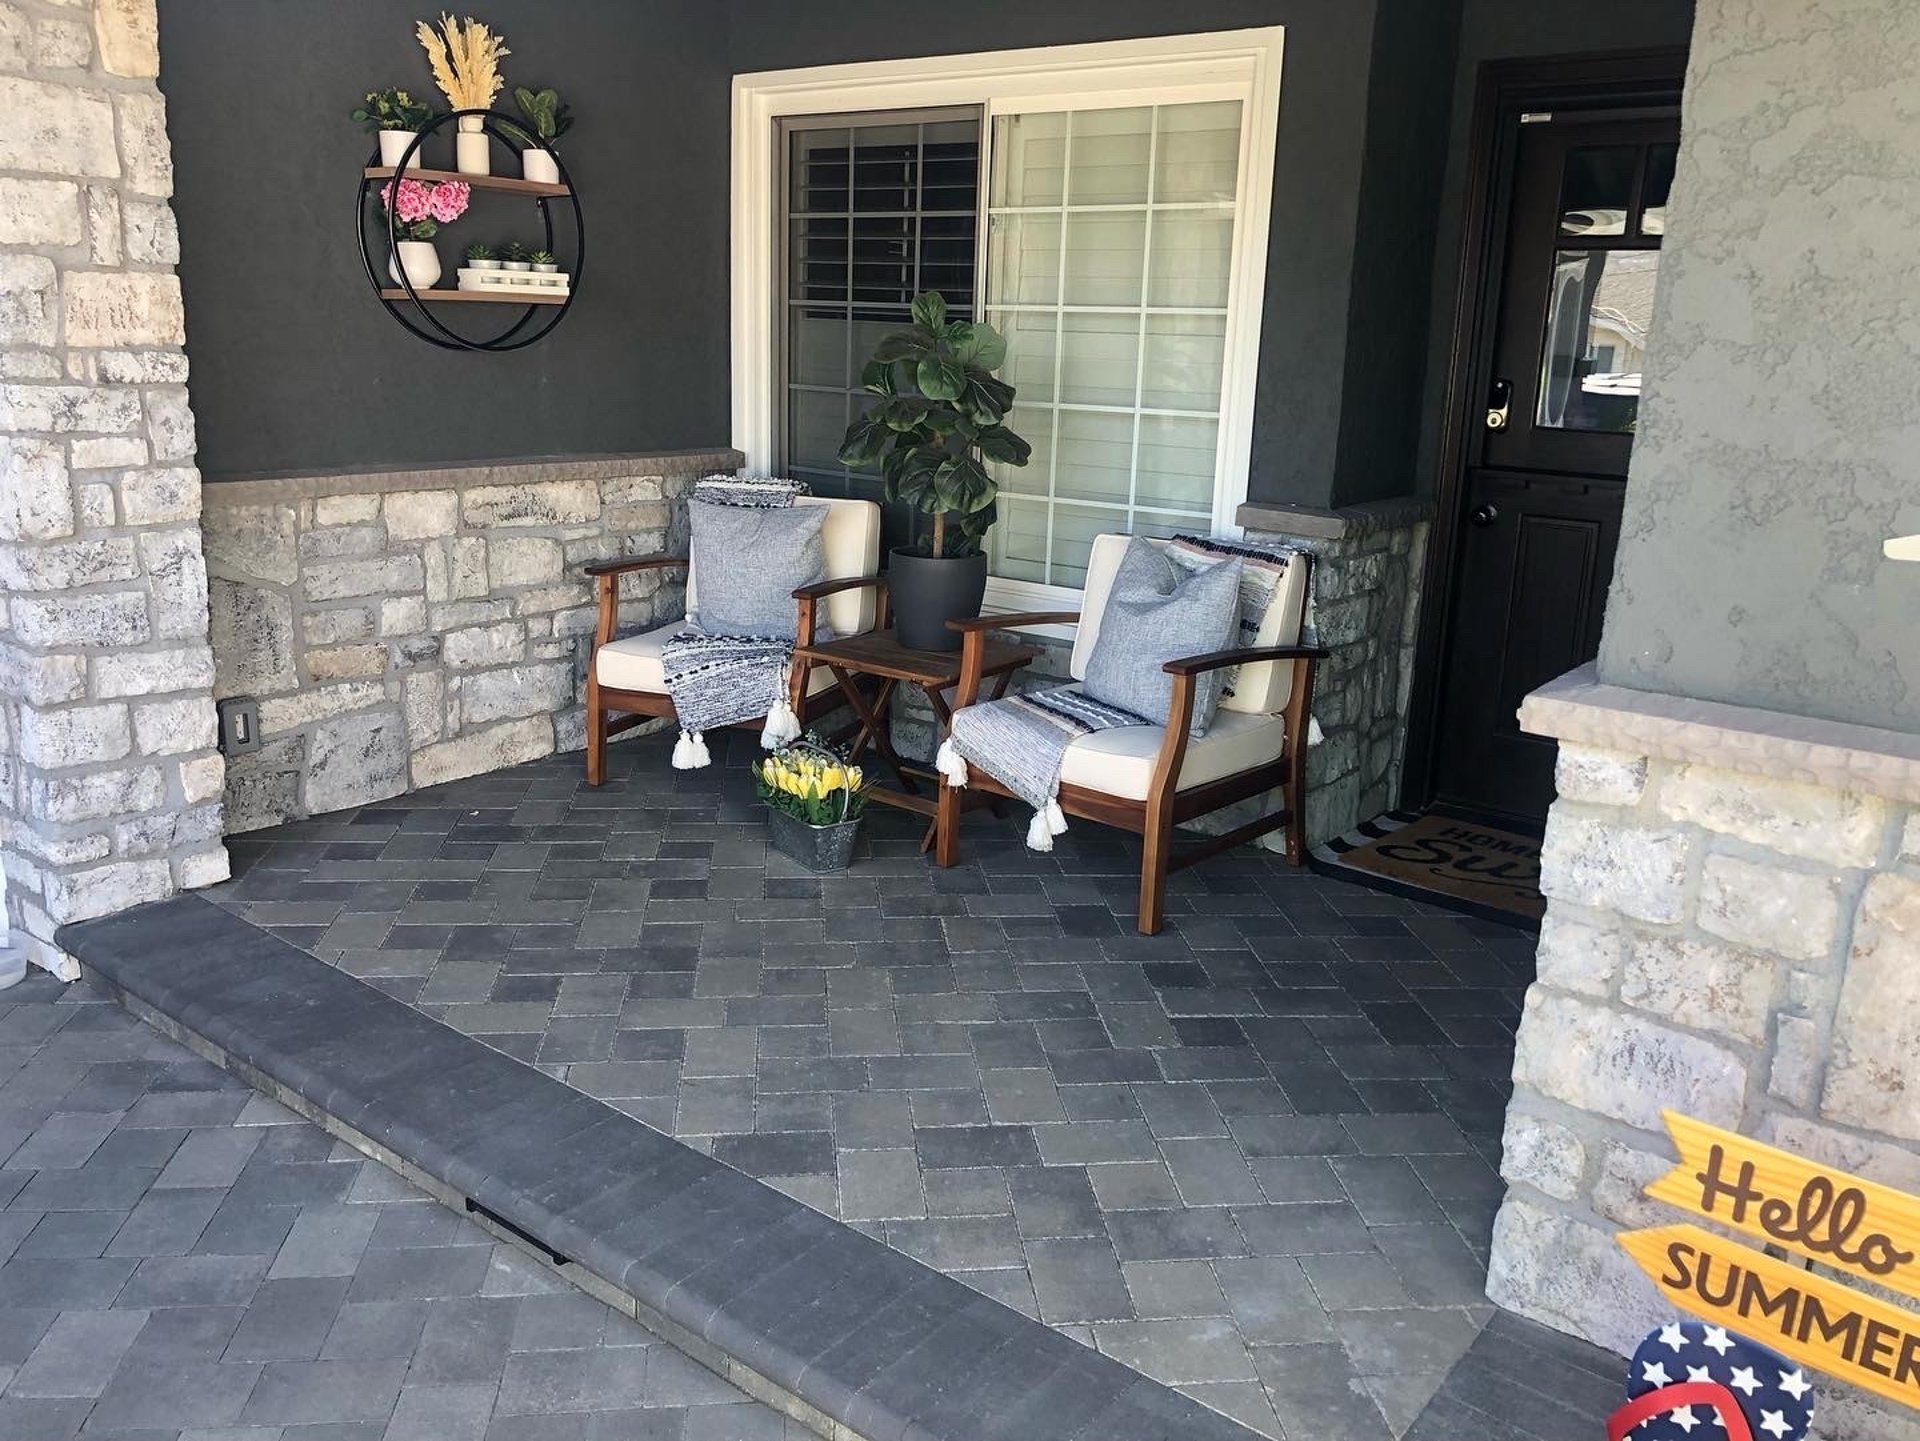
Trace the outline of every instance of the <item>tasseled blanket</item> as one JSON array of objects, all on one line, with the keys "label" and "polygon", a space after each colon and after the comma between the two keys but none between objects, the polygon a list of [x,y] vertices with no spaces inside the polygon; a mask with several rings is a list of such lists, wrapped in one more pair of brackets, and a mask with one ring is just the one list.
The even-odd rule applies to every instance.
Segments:
[{"label": "tasseled blanket", "polygon": [[1080,737],[1111,729],[1152,724],[1140,715],[1092,700],[1076,684],[973,704],[954,712],[951,735],[939,748],[936,765],[951,786],[966,786],[969,764],[981,767],[1034,809],[1026,845],[1034,851],[1051,851],[1054,837],[1068,828],[1057,799],[1061,768],[1066,750]]},{"label": "tasseled blanket", "polygon": [[[662,649],[663,672],[681,729],[671,758],[674,769],[701,769],[712,763],[703,732],[764,715],[761,745],[770,750],[799,737],[802,727],[789,699],[793,641],[776,637],[708,636],[692,628],[670,635]],[[790,507],[802,488],[792,482],[741,480],[711,476],[697,482],[690,500],[700,504],[778,508]]]}]

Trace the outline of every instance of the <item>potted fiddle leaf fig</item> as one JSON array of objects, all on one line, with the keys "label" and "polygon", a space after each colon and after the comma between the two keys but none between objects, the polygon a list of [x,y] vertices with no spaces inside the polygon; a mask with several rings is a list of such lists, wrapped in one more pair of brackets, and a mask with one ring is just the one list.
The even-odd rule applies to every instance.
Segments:
[{"label": "potted fiddle leaf fig", "polygon": [[946,627],[949,620],[977,617],[983,601],[988,567],[982,540],[996,516],[997,485],[985,465],[989,461],[1024,467],[1032,451],[1029,443],[1003,424],[1016,390],[993,373],[1005,360],[1006,340],[987,323],[949,320],[944,296],[933,290],[913,299],[911,327],[882,338],[862,373],[862,386],[879,400],[848,428],[837,458],[855,469],[880,468],[888,502],[903,502],[931,520],[924,541],[892,549],[888,575],[897,636],[909,649],[957,650],[961,636]]}]

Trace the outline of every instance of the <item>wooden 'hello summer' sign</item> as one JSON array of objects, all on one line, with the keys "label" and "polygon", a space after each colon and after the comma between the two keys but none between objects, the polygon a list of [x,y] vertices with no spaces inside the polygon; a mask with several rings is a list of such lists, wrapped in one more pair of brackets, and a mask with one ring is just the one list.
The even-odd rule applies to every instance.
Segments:
[{"label": "wooden 'hello summer' sign", "polygon": [[[1621,1234],[1621,1245],[1675,1307],[1725,1325],[1800,1362],[1853,1382],[1866,1390],[1920,1409],[1920,1316],[1692,1225],[1675,1225]],[[1645,1194],[1808,1259],[1920,1298],[1920,1199],[1671,1112],[1664,1116],[1679,1153],[1679,1165],[1648,1187]]]}]

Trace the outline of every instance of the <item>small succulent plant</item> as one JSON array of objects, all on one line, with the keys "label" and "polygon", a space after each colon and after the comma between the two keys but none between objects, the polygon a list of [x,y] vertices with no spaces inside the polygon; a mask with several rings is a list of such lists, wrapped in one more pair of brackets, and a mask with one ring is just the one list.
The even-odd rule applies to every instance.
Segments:
[{"label": "small succulent plant", "polygon": [[497,258],[495,249],[486,243],[476,242],[466,247],[464,254],[468,260],[491,260]]},{"label": "small succulent plant", "polygon": [[542,250],[529,253],[525,258],[533,265],[551,265],[556,264],[556,257],[550,252]]}]

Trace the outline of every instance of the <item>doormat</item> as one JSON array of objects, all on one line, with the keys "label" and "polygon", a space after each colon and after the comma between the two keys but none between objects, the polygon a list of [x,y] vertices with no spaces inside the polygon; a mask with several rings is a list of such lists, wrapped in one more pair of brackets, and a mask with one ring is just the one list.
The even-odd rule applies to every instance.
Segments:
[{"label": "doormat", "polygon": [[1312,857],[1316,870],[1361,884],[1490,919],[1533,928],[1545,909],[1539,890],[1540,839],[1481,823],[1430,813],[1392,812],[1365,823],[1351,832],[1314,849]]}]

